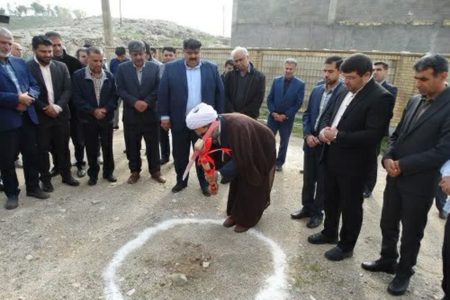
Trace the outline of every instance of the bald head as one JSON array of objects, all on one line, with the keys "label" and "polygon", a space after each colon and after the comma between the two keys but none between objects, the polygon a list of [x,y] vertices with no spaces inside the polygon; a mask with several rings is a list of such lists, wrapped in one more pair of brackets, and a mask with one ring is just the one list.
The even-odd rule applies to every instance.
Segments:
[{"label": "bald head", "polygon": [[18,43],[13,41],[11,51],[11,55],[15,57],[22,58],[23,56],[23,50],[22,46]]}]

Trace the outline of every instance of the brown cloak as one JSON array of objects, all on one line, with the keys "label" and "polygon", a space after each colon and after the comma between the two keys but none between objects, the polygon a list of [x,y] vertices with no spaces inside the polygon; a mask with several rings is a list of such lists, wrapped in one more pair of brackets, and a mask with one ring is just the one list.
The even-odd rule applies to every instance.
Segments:
[{"label": "brown cloak", "polygon": [[226,138],[228,146],[232,151],[232,157],[237,167],[238,175],[231,181],[227,206],[227,215],[232,217],[237,224],[246,227],[252,227],[257,224],[263,213],[270,203],[270,193],[272,188],[274,177],[276,157],[275,138],[272,132],[268,127],[253,119],[242,114],[234,113],[222,115],[223,121],[222,131]]}]

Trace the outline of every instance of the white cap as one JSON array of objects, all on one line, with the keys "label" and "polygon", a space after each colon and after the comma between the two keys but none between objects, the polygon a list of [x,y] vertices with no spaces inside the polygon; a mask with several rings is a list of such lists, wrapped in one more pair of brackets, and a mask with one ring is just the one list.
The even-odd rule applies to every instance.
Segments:
[{"label": "white cap", "polygon": [[200,128],[205,126],[213,122],[217,119],[218,115],[212,106],[202,102],[193,108],[186,117],[186,123],[188,128],[192,130]]}]

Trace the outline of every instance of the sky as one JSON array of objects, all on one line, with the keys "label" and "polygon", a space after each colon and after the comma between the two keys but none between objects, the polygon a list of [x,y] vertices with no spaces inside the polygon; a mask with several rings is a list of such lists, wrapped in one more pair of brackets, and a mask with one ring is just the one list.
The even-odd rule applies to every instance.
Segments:
[{"label": "sky", "polygon": [[[210,34],[230,36],[231,32],[232,6],[234,0],[161,0],[155,1],[147,0],[109,0],[113,18],[119,17],[119,2],[121,1],[122,13],[122,18],[138,18],[167,20],[186,26],[201,30]],[[101,0],[55,0],[51,1],[45,0],[36,0],[42,5],[47,6],[48,3],[52,6],[58,5],[73,10],[77,9],[84,10],[89,16],[101,14]],[[28,0],[10,0],[0,0],[0,6],[5,6],[9,2],[12,6],[23,5],[28,5],[36,1]]]}]

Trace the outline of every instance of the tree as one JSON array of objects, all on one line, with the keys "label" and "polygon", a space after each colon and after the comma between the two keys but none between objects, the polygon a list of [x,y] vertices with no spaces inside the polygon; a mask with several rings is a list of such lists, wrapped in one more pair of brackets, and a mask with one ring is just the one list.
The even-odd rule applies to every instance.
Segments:
[{"label": "tree", "polygon": [[42,5],[37,2],[32,2],[30,6],[32,10],[34,10],[35,15],[44,15],[45,11],[46,13],[46,8]]},{"label": "tree", "polygon": [[86,17],[87,15],[87,13],[86,12],[82,10],[77,9],[73,11],[73,13],[76,19],[82,19]]},{"label": "tree", "polygon": [[28,8],[27,7],[23,5],[20,5],[16,7],[16,10],[19,17],[23,15],[26,15],[28,10]]}]

